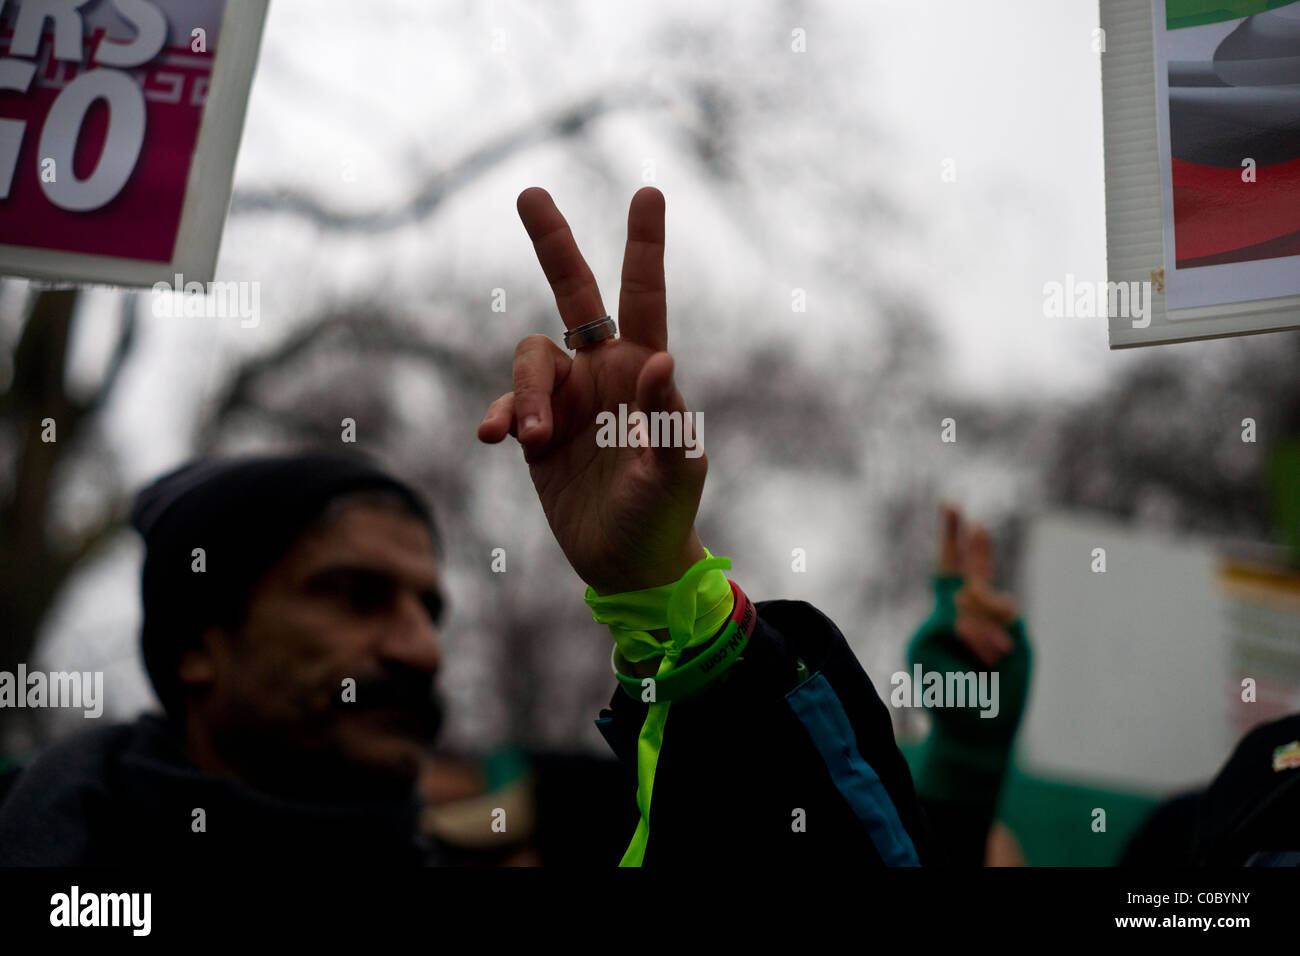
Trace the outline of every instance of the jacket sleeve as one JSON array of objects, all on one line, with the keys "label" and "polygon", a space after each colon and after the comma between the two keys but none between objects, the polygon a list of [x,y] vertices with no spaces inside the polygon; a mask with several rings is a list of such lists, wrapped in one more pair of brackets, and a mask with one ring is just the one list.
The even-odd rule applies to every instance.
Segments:
[{"label": "jacket sleeve", "polygon": [[[890,714],[840,632],[830,620],[805,602],[774,601],[757,603],[758,621],[740,660],[703,694],[671,704],[655,776],[644,865],[700,863],[914,865],[936,862],[936,851],[915,795],[910,772],[895,743]],[[596,723],[618,757],[634,768],[637,738],[648,707],[619,689]]]},{"label": "jacket sleeve", "polygon": [[[974,706],[931,709],[932,729],[919,757],[915,784],[922,799],[947,803],[986,806],[992,816],[1011,757],[1013,744],[1026,703],[1031,665],[1031,649],[1023,620],[1018,619],[1008,628],[1013,650],[989,672],[999,677],[995,698],[997,709],[991,715]],[[984,668],[955,635],[956,606],[955,597],[963,579],[953,576],[935,577],[936,606],[930,617],[921,625],[909,645],[908,660],[913,667],[919,666],[924,675],[978,672]]]}]

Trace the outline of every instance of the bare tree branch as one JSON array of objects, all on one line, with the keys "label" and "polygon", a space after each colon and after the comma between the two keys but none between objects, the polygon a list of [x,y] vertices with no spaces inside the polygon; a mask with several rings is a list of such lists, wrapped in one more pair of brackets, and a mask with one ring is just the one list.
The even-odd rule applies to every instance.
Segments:
[{"label": "bare tree branch", "polygon": [[646,108],[663,105],[663,99],[641,90],[629,89],[598,94],[535,122],[485,143],[430,177],[411,200],[393,209],[361,213],[348,213],[327,207],[315,196],[297,189],[237,190],[232,200],[231,215],[240,215],[261,212],[288,212],[328,229],[369,233],[389,231],[426,219],[455,191],[523,150],[551,139],[573,136],[598,119],[614,111],[631,107]]},{"label": "bare tree branch", "polygon": [[503,390],[508,381],[505,370],[509,368],[511,355],[506,351],[489,352],[476,359],[451,346],[428,338],[396,321],[386,313],[342,308],[292,334],[276,348],[248,360],[231,376],[223,393],[212,405],[199,435],[198,448],[211,448],[222,423],[236,409],[250,410],[264,417],[274,417],[276,413],[264,407],[255,394],[259,384],[272,375],[302,359],[313,350],[333,346],[339,353],[366,352],[419,359],[432,365],[441,375],[461,389],[476,394],[491,392],[494,381],[501,380]]},{"label": "bare tree branch", "polygon": [[138,294],[129,292],[123,295],[120,308],[120,325],[113,352],[103,378],[94,396],[84,409],[88,413],[100,411],[113,393],[120,379],[122,370],[135,347],[138,323],[137,310]]}]

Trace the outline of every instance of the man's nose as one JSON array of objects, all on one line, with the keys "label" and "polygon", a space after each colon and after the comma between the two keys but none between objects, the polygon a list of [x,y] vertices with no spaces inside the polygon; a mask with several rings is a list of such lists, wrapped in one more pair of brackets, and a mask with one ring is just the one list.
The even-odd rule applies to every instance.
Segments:
[{"label": "man's nose", "polygon": [[420,597],[413,593],[405,593],[398,599],[391,618],[386,623],[381,648],[381,655],[391,660],[433,674],[440,668],[442,652],[439,631]]}]

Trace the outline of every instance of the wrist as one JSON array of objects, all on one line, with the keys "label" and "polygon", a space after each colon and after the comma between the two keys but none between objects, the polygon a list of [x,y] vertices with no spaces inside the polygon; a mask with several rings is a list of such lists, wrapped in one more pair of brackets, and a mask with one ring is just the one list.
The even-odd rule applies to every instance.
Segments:
[{"label": "wrist", "polygon": [[589,585],[585,598],[595,621],[608,627],[615,643],[613,661],[615,672],[633,678],[657,677],[666,670],[697,658],[701,650],[722,635],[735,608],[736,592],[723,573],[730,565],[730,559],[712,556],[705,550],[702,558],[671,583],[641,590],[601,596]]},{"label": "wrist", "polygon": [[[676,582],[693,566],[707,555],[697,532],[693,528],[677,554],[666,561],[633,569],[613,579],[586,582],[599,597],[659,587]],[[666,629],[659,637],[667,639]]]}]

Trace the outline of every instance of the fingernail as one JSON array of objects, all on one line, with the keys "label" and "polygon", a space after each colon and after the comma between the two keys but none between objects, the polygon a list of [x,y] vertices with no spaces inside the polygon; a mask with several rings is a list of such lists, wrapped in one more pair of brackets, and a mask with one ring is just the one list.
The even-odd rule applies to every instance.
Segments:
[{"label": "fingernail", "polygon": [[523,426],[523,430],[525,433],[530,432],[540,424],[540,418],[536,415],[529,415],[524,419]]}]

